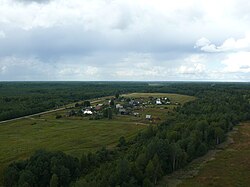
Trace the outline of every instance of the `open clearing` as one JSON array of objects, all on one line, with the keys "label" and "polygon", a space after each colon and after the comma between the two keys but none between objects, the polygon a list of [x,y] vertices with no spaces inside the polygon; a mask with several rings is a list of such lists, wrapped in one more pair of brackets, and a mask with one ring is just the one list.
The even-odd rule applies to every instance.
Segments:
[{"label": "open clearing", "polygon": [[[174,177],[178,177],[179,179],[175,178],[175,183],[173,177],[170,178],[173,182],[170,182],[168,186],[188,187],[205,187],[209,186],[222,187],[226,186],[229,187],[245,187],[249,186],[250,182],[250,133],[250,122],[245,122],[236,127],[236,131],[229,136],[234,140],[223,149],[210,153],[204,157],[209,157],[204,159],[206,161],[199,162],[198,160],[199,166],[196,162],[190,164],[186,170],[185,168],[180,176],[176,175]],[[191,172],[193,175],[188,176]],[[183,172],[186,171],[186,173]]]},{"label": "open clearing", "polygon": [[183,103],[194,100],[195,98],[191,96],[176,94],[157,93],[133,93],[129,94],[125,94],[122,96],[127,97],[139,98],[142,97],[168,97],[171,101],[172,102],[177,102],[181,104],[185,104]]},{"label": "open clearing", "polygon": [[[56,119],[57,114],[66,114],[66,109],[62,111],[58,111],[38,116],[34,116],[4,123],[0,125],[0,175],[2,176],[3,169],[11,162],[29,157],[36,149],[45,149],[51,151],[55,151],[59,150],[78,157],[85,151],[93,151],[104,146],[111,147],[116,145],[120,137],[123,136],[129,139],[135,136],[140,131],[144,129],[147,124],[145,123],[141,123],[141,119],[130,116],[125,116],[117,115],[111,120],[106,119],[94,120],[90,120],[85,117],[75,117]],[[182,104],[185,102],[193,100],[193,97],[175,94],[156,94],[147,93],[145,94],[140,93],[136,94],[127,94],[126,97],[147,97],[151,96],[160,97],[168,97],[175,102]],[[147,108],[144,113],[150,113],[150,114],[162,117],[161,121],[167,117],[167,111],[171,111],[175,106],[170,105],[166,108],[152,107]],[[106,98],[102,100],[108,100]]]}]

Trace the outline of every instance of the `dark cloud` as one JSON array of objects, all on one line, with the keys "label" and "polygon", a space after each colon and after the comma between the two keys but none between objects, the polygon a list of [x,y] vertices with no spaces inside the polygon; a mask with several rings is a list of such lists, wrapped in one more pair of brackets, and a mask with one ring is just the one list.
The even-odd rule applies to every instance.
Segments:
[{"label": "dark cloud", "polygon": [[177,39],[171,36],[163,39],[158,36],[150,37],[155,33],[145,33],[140,35],[140,38],[136,35],[127,35],[125,34],[117,36],[112,33],[106,33],[99,31],[87,31],[81,26],[68,27],[60,26],[49,28],[37,28],[29,30],[18,29],[11,30],[13,29],[8,30],[8,37],[1,40],[0,47],[0,56],[21,55],[34,55],[44,59],[54,57],[78,55],[88,55],[95,52],[116,53],[127,53],[131,52],[138,53],[156,53],[159,58],[169,60],[167,59],[172,59],[194,52],[193,46],[193,42],[188,40],[181,42],[181,36]]}]

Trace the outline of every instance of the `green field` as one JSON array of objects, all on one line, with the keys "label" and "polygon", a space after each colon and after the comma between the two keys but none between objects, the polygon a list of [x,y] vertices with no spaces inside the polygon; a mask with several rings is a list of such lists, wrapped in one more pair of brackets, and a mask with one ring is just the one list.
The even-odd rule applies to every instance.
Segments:
[{"label": "green field", "polygon": [[199,171],[198,175],[192,178],[186,179],[180,184],[179,183],[178,187],[206,187],[210,186],[221,187],[227,186],[228,187],[245,187],[249,186],[250,182],[250,122],[246,123],[241,123],[236,132],[232,135],[233,143],[226,147],[226,149],[219,152],[214,156],[216,157],[211,158],[209,162],[205,163],[203,167]]},{"label": "green field", "polygon": [[149,123],[146,119],[145,121],[145,115],[149,114],[152,115],[153,118],[157,118],[159,119],[157,122],[157,120],[150,123],[154,123],[159,123],[159,121],[163,121],[167,119],[167,115],[165,115],[169,112],[172,112],[174,108],[175,108],[179,105],[174,104],[177,103],[181,105],[187,102],[191,101],[195,99],[195,97],[184,95],[176,94],[156,93],[132,93],[130,94],[125,94],[121,96],[124,96],[126,98],[131,98],[138,99],[143,98],[144,101],[148,101],[149,99],[149,97],[160,98],[165,97],[169,98],[172,104],[168,105],[149,105],[142,110],[138,109],[139,110],[135,110],[135,112],[139,112],[141,114],[140,119],[136,119],[138,122],[138,120],[142,123]]},{"label": "green field", "polygon": [[185,104],[183,103],[194,100],[195,98],[191,96],[176,94],[157,93],[133,93],[129,94],[124,94],[123,96],[125,97],[138,98],[142,97],[143,98],[152,96],[150,97],[168,97],[171,101],[172,102],[177,102],[181,104]]},{"label": "green field", "polygon": [[0,125],[0,165],[1,171],[9,163],[15,160],[27,158],[37,149],[44,149],[52,151],[59,150],[75,156],[80,156],[83,151],[93,151],[104,146],[112,146],[117,144],[118,140],[122,135],[128,138],[132,137],[145,127],[145,126],[132,123],[125,120],[110,120],[102,119],[104,120],[72,119],[55,119],[55,114],[49,114],[51,115],[41,116],[40,119],[34,118],[28,119],[24,119],[17,121]]},{"label": "green field", "polygon": [[[94,151],[104,146],[111,147],[116,145],[120,137],[123,136],[128,139],[134,137],[137,133],[145,128],[147,124],[143,118],[145,117],[138,118],[131,116],[116,116],[111,120],[106,119],[96,120],[89,120],[88,117],[73,117],[56,119],[56,114],[65,114],[67,111],[60,111],[42,115],[0,124],[0,175],[2,176],[3,169],[11,162],[29,157],[36,149],[45,149],[51,151],[59,150],[77,157],[81,155],[83,151]],[[148,97],[152,95],[159,97],[168,97],[175,102],[183,103],[194,99],[193,97],[175,94],[130,94],[125,97]],[[161,121],[167,117],[166,111],[171,111],[175,106],[171,106],[169,105],[167,109],[161,109],[158,107],[150,107],[144,110],[144,114],[149,113],[153,115],[162,117]]]}]

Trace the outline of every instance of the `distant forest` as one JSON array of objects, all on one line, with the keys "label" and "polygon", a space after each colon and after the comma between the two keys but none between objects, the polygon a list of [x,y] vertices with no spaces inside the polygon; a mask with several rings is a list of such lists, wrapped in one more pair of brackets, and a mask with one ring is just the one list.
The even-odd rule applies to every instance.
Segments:
[{"label": "distant forest", "polygon": [[[6,87],[5,92],[1,92],[2,102],[8,97],[15,107],[11,107],[9,111],[16,111],[25,106],[30,98],[34,103],[26,106],[32,110],[31,106],[44,106],[43,110],[61,104],[82,99],[87,99],[107,95],[111,95],[118,91],[121,93],[130,92],[159,92],[178,93],[196,96],[196,100],[185,104],[169,116],[168,120],[156,126],[149,126],[145,131],[141,132],[132,140],[128,141],[122,136],[117,143],[116,148],[112,149],[103,148],[94,153],[87,153],[83,152],[80,159],[58,152],[53,153],[45,151],[38,151],[30,158],[26,160],[13,163],[6,169],[4,177],[5,186],[50,186],[99,187],[108,186],[137,187],[142,186],[146,187],[155,186],[163,176],[187,165],[190,161],[207,153],[208,150],[213,148],[225,140],[226,134],[230,130],[241,121],[250,120],[250,84],[245,83],[159,83],[155,84],[141,83],[41,83],[8,83],[2,84],[1,90]],[[49,99],[55,102],[49,106]]]}]

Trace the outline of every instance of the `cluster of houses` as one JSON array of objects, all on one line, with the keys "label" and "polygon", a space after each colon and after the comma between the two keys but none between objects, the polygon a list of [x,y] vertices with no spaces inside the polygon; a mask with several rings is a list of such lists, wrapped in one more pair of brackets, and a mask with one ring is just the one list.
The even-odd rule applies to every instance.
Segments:
[{"label": "cluster of houses", "polygon": [[104,105],[102,104],[98,104],[94,107],[92,106],[86,107],[82,109],[81,110],[82,114],[87,115],[94,115],[92,114],[99,112],[97,111],[101,111]]},{"label": "cluster of houses", "polygon": [[157,104],[155,105],[162,105],[163,104],[170,105],[171,103],[169,98],[165,97],[166,98],[157,98],[155,103]]},{"label": "cluster of houses", "polygon": [[71,117],[69,116],[74,116],[89,115],[93,115],[97,113],[102,110],[103,106],[103,104],[97,104],[95,107],[91,106],[84,107],[81,109],[77,111],[72,109],[72,110],[67,111],[66,116]]},{"label": "cluster of houses", "polygon": [[[142,115],[139,114],[141,113],[136,112],[132,112],[136,109],[142,109],[148,106],[149,105],[170,105],[171,103],[169,98],[165,97],[159,98],[149,97],[148,101],[147,99],[146,101],[145,98],[132,99],[126,103],[127,102],[123,102],[123,105],[119,103],[117,105],[116,103],[116,108],[122,116],[123,115],[133,115],[137,117]],[[150,114],[146,114],[145,119],[150,120],[152,119],[152,115]]]},{"label": "cluster of houses", "polygon": [[[141,117],[141,115],[138,111],[142,110],[150,105],[150,106],[155,105],[170,105],[171,103],[170,99],[165,97],[159,98],[150,97],[148,98],[136,98],[138,99],[123,98],[108,100],[108,102],[106,103],[100,103],[95,106],[90,106],[82,108],[79,112],[82,113],[78,115],[86,115],[84,116],[91,115],[102,115],[103,111],[107,108],[111,108],[114,112],[114,113],[122,115],[131,115],[137,117]],[[149,120],[153,119],[151,114],[146,114],[145,119]]]}]

